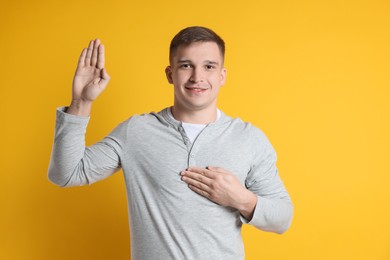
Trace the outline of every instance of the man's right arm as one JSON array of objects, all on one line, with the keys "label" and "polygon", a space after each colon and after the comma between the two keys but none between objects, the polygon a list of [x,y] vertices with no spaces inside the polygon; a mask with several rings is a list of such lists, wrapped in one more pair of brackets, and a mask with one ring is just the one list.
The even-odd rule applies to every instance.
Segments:
[{"label": "man's right arm", "polygon": [[73,80],[71,105],[67,108],[63,108],[57,109],[55,135],[49,170],[49,179],[54,183],[61,186],[71,186],[88,184],[111,175],[120,168],[120,155],[122,143],[121,138],[121,130],[124,127],[119,127],[115,130],[107,137],[100,142],[90,147],[85,147],[85,134],[92,106],[92,102],[101,94],[107,85],[110,78],[104,67],[105,57],[104,48],[99,39],[91,41],[87,49],[83,49],[79,59],[77,68]]}]

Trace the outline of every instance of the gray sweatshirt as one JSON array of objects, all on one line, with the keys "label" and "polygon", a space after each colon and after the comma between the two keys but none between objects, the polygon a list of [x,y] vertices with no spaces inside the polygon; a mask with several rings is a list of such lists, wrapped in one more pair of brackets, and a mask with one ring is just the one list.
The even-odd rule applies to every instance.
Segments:
[{"label": "gray sweatshirt", "polygon": [[[264,134],[256,127],[239,119],[233,119],[222,113],[220,119],[206,126],[192,144],[186,135],[181,123],[168,116],[168,108],[160,112],[133,116],[119,125],[103,140],[89,147],[85,147],[85,135],[89,117],[80,117],[65,113],[63,107],[57,110],[54,144],[49,169],[49,180],[60,186],[73,186],[90,184],[105,178],[122,168],[125,179],[128,199],[129,217],[131,236],[131,259],[136,260],[176,259],[211,260],[236,260],[245,258],[241,230],[242,223],[247,223],[265,231],[282,233],[288,229],[292,219],[293,207],[289,196],[278,174],[276,166],[276,153]],[[243,185],[259,197],[252,219],[248,221],[232,208],[221,206],[191,191],[181,179],[179,173],[190,166],[200,167],[215,166],[223,168],[235,174]]]}]

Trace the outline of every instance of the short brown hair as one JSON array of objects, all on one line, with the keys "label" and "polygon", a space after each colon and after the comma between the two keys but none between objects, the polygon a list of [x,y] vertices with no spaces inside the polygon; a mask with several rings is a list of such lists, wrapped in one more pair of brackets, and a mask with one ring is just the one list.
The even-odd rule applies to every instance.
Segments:
[{"label": "short brown hair", "polygon": [[170,47],[169,59],[170,63],[178,47],[182,45],[189,45],[194,42],[215,42],[218,46],[222,56],[222,60],[224,60],[225,50],[225,44],[222,38],[213,31],[205,27],[197,26],[192,26],[181,30],[180,32],[175,35],[171,42]]}]

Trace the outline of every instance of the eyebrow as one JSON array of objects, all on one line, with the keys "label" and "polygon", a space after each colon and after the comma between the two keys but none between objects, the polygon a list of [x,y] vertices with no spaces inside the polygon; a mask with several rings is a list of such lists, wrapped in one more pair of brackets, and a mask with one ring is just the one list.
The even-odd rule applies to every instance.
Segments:
[{"label": "eyebrow", "polygon": [[[218,65],[219,63],[215,61],[207,60],[203,63],[209,64]],[[189,60],[179,60],[178,63],[190,63],[193,61]]]}]

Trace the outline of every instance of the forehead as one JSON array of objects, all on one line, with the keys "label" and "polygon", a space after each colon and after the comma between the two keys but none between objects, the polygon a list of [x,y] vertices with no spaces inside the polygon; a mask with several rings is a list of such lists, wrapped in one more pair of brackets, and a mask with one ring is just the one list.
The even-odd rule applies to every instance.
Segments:
[{"label": "forehead", "polygon": [[173,56],[173,63],[183,59],[194,61],[198,61],[209,60],[221,63],[223,59],[221,52],[218,46],[215,42],[194,42],[187,45],[179,45]]}]

